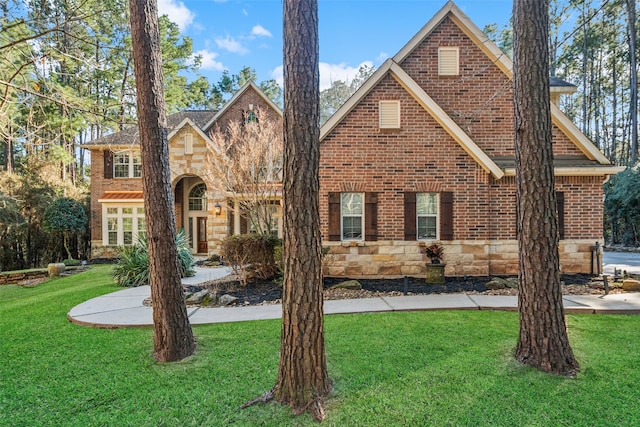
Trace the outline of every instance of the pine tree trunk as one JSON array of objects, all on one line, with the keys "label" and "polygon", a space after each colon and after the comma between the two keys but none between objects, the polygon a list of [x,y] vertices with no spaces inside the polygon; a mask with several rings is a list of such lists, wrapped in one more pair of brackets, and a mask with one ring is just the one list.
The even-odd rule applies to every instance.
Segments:
[{"label": "pine tree trunk", "polygon": [[143,186],[148,242],[151,294],[153,304],[154,340],[154,357],[158,362],[177,361],[194,353],[196,345],[183,298],[175,238],[176,234],[169,166],[166,116],[164,100],[156,0],[130,0],[133,50],[137,91],[137,102],[142,165]]},{"label": "pine tree trunk", "polygon": [[274,391],[276,400],[290,405],[296,414],[309,411],[316,420],[322,420],[324,416],[323,398],[331,391],[332,385],[327,373],[324,340],[319,199],[319,68],[317,0],[284,0],[284,230],[284,257],[283,318],[278,378]]},{"label": "pine tree trunk", "polygon": [[561,375],[571,376],[576,374],[578,366],[569,343],[565,321],[560,284],[558,240],[558,222],[554,183],[551,118],[550,113],[549,74],[547,41],[548,35],[548,0],[515,0],[513,16],[514,22],[514,83],[516,174],[519,244],[519,292],[520,332],[515,354],[517,360],[541,370]]}]

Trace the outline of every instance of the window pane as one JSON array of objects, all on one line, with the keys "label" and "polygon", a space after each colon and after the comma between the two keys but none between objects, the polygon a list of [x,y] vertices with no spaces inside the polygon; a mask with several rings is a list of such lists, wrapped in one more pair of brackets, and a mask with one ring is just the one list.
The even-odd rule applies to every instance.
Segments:
[{"label": "window pane", "polygon": [[362,216],[350,216],[348,217],[343,217],[343,234],[342,238],[346,240],[358,239],[362,239]]},{"label": "window pane", "polygon": [[133,208],[122,208],[122,211],[123,215],[132,215],[133,213]]},{"label": "window pane", "polygon": [[420,215],[432,214],[433,215],[437,214],[437,193],[418,193],[416,196],[416,206],[417,214]]},{"label": "window pane", "polygon": [[129,177],[129,165],[130,155],[127,151],[126,153],[116,153],[113,158],[114,164],[114,177]]},{"label": "window pane", "polygon": [[436,239],[436,216],[419,216],[417,220],[417,227],[418,239]]},{"label": "window pane", "polygon": [[188,221],[188,231],[189,245],[190,247],[194,247],[193,241],[194,229],[193,218],[189,218]]},{"label": "window pane", "polygon": [[207,210],[206,188],[206,184],[199,184],[192,189],[189,194],[189,210]]},{"label": "window pane", "polygon": [[138,216],[137,222],[138,230],[137,229],[138,238],[144,237],[146,234],[146,221],[143,215],[142,217]]},{"label": "window pane", "polygon": [[131,245],[133,242],[133,219],[131,218],[123,218],[122,222],[123,226],[123,244],[126,245]]},{"label": "window pane", "polygon": [[117,234],[118,226],[118,219],[116,218],[108,218],[107,220],[108,238],[108,244],[111,245],[117,245],[118,243],[117,238],[118,232]]},{"label": "window pane", "polygon": [[107,215],[117,215],[118,213],[118,208],[107,208]]},{"label": "window pane", "polygon": [[341,196],[342,211],[342,215],[362,215],[363,209],[363,197],[362,193],[342,193]]}]

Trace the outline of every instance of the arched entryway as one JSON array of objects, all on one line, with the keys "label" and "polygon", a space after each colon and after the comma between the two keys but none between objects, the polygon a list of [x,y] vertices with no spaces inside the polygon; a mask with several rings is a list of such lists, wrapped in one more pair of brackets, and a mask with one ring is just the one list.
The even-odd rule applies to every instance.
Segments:
[{"label": "arched entryway", "polygon": [[177,228],[184,230],[188,237],[190,249],[195,254],[207,254],[209,237],[208,228],[209,215],[207,186],[202,179],[196,176],[187,176],[181,178],[176,182],[174,191],[175,201],[175,209]]}]

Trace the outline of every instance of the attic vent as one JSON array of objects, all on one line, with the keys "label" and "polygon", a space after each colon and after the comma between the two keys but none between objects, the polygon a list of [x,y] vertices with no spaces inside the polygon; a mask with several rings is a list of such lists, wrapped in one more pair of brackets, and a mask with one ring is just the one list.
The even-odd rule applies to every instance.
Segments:
[{"label": "attic vent", "polygon": [[193,134],[187,132],[184,136],[184,153],[187,154],[193,154]]},{"label": "attic vent", "polygon": [[438,65],[438,75],[459,75],[459,48],[455,47],[440,47],[438,50],[438,56],[439,60]]},{"label": "attic vent", "polygon": [[379,101],[379,129],[396,129],[400,128],[400,101],[394,101]]}]

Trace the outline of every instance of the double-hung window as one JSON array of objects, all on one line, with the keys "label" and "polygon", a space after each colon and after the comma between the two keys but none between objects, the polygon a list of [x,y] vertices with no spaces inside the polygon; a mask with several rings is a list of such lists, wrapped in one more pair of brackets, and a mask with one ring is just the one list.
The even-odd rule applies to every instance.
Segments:
[{"label": "double-hung window", "polygon": [[439,202],[437,193],[416,193],[416,212],[417,216],[416,220],[417,230],[417,240],[432,240],[437,239],[438,231],[438,208]]},{"label": "double-hung window", "polygon": [[341,232],[342,240],[363,240],[364,216],[364,193],[341,193]]},{"label": "double-hung window", "polygon": [[116,153],[113,156],[113,176],[116,178],[137,178],[141,177],[142,173],[141,159],[139,153],[128,150]]}]

